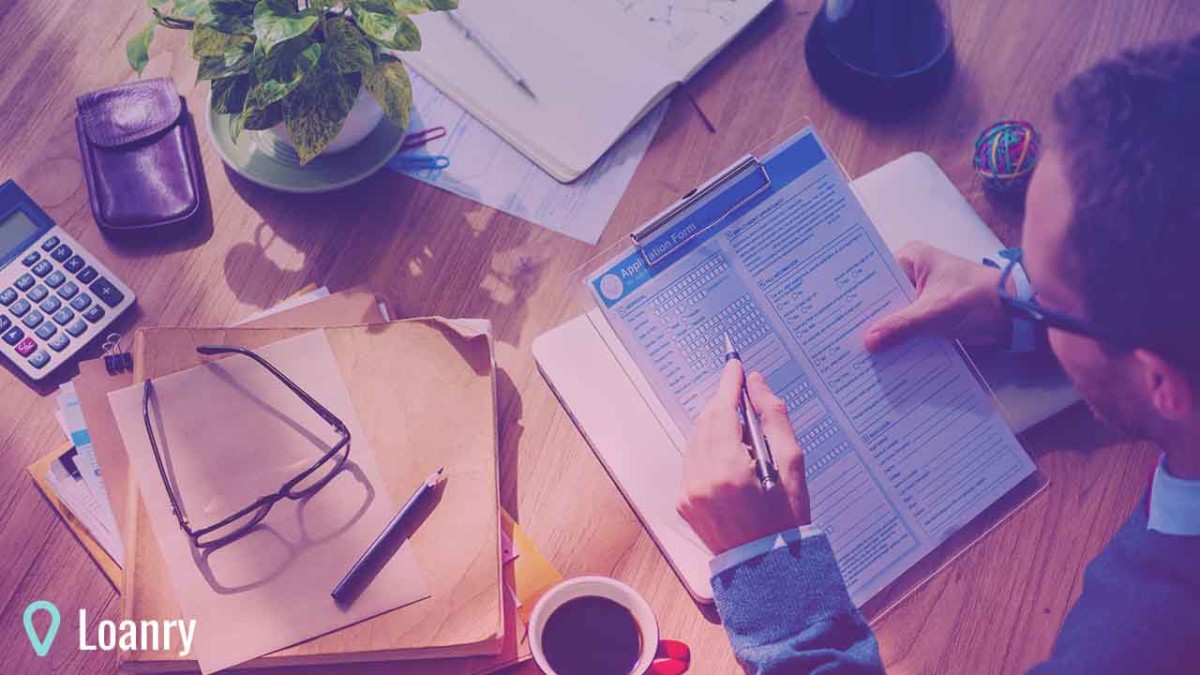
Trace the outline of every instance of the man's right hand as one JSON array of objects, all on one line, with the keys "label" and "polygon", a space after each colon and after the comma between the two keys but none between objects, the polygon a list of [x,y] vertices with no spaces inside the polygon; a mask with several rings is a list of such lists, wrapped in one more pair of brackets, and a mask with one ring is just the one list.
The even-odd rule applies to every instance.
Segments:
[{"label": "man's right hand", "polygon": [[1000,302],[997,290],[1000,270],[961,258],[923,242],[909,242],[897,254],[898,262],[916,288],[917,298],[911,305],[877,321],[869,327],[865,339],[866,348],[873,352],[880,351],[916,335],[937,334],[972,345],[991,345],[1006,344],[1011,334],[1011,323]]}]

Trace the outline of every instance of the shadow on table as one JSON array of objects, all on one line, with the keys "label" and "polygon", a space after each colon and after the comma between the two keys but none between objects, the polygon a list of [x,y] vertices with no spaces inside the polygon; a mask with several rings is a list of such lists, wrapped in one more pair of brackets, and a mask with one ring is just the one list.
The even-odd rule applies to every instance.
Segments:
[{"label": "shadow on table", "polygon": [[236,296],[245,303],[265,308],[280,300],[280,287],[291,293],[311,283],[336,290],[366,283],[386,300],[398,317],[429,316],[491,318],[495,339],[515,344],[527,310],[525,299],[540,281],[548,255],[524,249],[534,225],[384,170],[356,185],[323,194],[288,194],[258,186],[227,170],[233,188],[262,218],[251,241],[235,244],[224,258],[225,278]]}]

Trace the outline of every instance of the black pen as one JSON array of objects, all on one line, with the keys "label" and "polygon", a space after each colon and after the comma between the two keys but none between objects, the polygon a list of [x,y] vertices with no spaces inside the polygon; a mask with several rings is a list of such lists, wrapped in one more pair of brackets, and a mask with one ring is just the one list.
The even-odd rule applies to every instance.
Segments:
[{"label": "black pen", "polygon": [[[764,490],[770,490],[777,484],[778,472],[766,437],[762,430],[760,421],[754,411],[743,377],[738,410],[750,437],[751,455],[754,461],[757,476]],[[727,333],[724,335],[725,353],[725,362],[735,358],[740,362],[741,358]]]},{"label": "black pen", "polygon": [[405,503],[380,534],[355,563],[330,594],[336,602],[344,601],[350,590],[358,585],[359,578],[365,569],[372,567],[376,557],[384,550],[384,544],[403,524],[411,513],[416,510],[425,497],[432,492],[442,478],[444,468],[440,468],[428,477]]}]

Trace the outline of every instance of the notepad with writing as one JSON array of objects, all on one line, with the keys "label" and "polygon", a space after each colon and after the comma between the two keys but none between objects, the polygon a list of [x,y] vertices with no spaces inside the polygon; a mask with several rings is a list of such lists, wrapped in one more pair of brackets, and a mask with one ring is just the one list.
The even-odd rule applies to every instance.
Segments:
[{"label": "notepad with writing", "polygon": [[462,26],[440,12],[415,16],[424,37],[421,51],[404,53],[405,62],[559,181],[568,182],[580,176],[640,118],[711,59],[769,4],[771,0],[466,0],[457,11],[504,60],[521,75],[530,92],[521,89]]}]

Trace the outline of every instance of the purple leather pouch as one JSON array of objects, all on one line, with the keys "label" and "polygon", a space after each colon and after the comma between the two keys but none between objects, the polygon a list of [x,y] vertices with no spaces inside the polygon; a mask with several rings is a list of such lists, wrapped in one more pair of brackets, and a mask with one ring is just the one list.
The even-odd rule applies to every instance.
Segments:
[{"label": "purple leather pouch", "polygon": [[201,217],[205,201],[202,169],[193,125],[185,104],[170,79],[160,78],[126,84],[86,94],[77,98],[76,129],[94,217],[103,233],[122,235],[188,227]]}]

